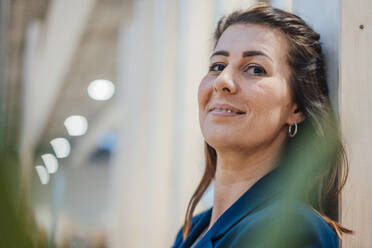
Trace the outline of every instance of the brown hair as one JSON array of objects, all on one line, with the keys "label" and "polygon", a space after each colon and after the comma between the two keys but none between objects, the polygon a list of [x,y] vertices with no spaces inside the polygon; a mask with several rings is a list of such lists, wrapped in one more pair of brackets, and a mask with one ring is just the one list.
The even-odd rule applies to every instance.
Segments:
[{"label": "brown hair", "polygon": [[[299,126],[300,132],[286,144],[286,153],[289,160],[294,153],[293,150],[301,154],[315,152],[319,155],[322,151],[324,156],[327,160],[316,161],[322,165],[316,168],[314,176],[308,184],[307,189],[308,196],[304,199],[334,230],[340,239],[342,233],[352,233],[352,231],[338,223],[338,196],[346,181],[348,173],[348,166],[347,157],[342,143],[338,121],[331,107],[329,96],[323,55],[320,40],[320,36],[299,17],[293,14],[270,6],[266,4],[259,4],[245,11],[236,11],[219,21],[214,35],[216,45],[223,32],[233,24],[254,24],[263,25],[281,31],[286,38],[289,46],[287,61],[291,71],[289,82],[293,97],[299,108],[306,118]],[[186,213],[183,231],[183,240],[189,235],[194,209],[215,176],[217,157],[215,149],[205,142],[205,153],[206,167],[200,183],[191,198]],[[321,142],[328,145],[332,145],[331,149],[324,150],[318,147]],[[309,144],[309,136],[314,146],[312,150],[304,148],[304,144]]]}]

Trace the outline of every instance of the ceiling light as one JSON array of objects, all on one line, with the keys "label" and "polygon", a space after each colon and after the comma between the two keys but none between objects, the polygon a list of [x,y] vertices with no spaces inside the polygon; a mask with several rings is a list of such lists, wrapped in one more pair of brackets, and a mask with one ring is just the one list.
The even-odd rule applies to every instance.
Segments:
[{"label": "ceiling light", "polygon": [[85,134],[87,130],[88,126],[88,124],[87,120],[84,116],[78,115],[72,115],[65,119],[64,124],[70,136],[80,136]]},{"label": "ceiling light", "polygon": [[35,168],[37,172],[40,179],[41,183],[42,184],[44,185],[48,183],[50,178],[48,173],[46,169],[43,165],[37,165]]},{"label": "ceiling light", "polygon": [[113,83],[111,81],[102,79],[98,79],[91,82],[88,87],[88,93],[91,98],[95,100],[102,101],[110,99],[113,95],[115,91],[115,87]]},{"label": "ceiling light", "polygon": [[56,157],[54,155],[50,154],[45,154],[41,156],[41,157],[44,163],[49,174],[51,174],[55,173],[58,169],[58,161]]},{"label": "ceiling light", "polygon": [[50,142],[55,153],[57,158],[63,158],[67,157],[70,153],[70,145],[67,139],[63,138],[55,138]]}]

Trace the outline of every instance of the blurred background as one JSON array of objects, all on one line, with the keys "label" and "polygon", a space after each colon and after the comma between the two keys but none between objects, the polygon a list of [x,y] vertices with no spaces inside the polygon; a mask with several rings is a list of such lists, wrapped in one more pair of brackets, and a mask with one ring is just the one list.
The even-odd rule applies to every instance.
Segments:
[{"label": "blurred background", "polygon": [[[204,163],[203,142],[198,123],[197,88],[202,77],[206,73],[213,42],[213,31],[219,18],[235,9],[246,8],[259,1],[253,0],[1,0],[0,9],[0,98],[0,145],[1,165],[0,188],[3,203],[0,209],[2,222],[0,242],[20,242],[5,247],[170,247],[178,230],[182,225],[188,202],[202,175]],[[278,0],[267,1],[280,8],[299,11],[323,33],[329,34],[323,37],[329,61],[333,62],[329,69],[334,104],[338,107],[340,100],[339,65],[340,5],[339,1],[329,1],[324,6],[319,0],[307,4],[303,1]],[[196,212],[212,206],[213,194],[212,187],[204,196]],[[320,17],[315,19],[313,10],[327,11]],[[369,6],[366,0],[357,0]]]}]

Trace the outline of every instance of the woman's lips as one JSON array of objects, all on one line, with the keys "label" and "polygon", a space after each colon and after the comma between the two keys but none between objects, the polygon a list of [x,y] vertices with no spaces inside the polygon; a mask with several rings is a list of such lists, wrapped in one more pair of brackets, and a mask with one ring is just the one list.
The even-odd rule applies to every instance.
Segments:
[{"label": "woman's lips", "polygon": [[245,113],[240,112],[236,112],[223,110],[219,109],[213,109],[215,110],[211,110],[209,113],[213,114],[211,115],[224,116],[228,117],[231,116],[240,116],[244,114]]},{"label": "woman's lips", "polygon": [[209,113],[220,116],[238,116],[246,113],[243,111],[229,104],[223,103],[219,103],[217,104],[212,104],[210,108],[209,109]]}]

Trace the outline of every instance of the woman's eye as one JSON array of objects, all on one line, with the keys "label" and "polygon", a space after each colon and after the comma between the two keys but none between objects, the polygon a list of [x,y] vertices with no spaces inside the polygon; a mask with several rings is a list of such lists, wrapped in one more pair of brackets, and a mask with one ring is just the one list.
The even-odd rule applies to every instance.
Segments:
[{"label": "woman's eye", "polygon": [[224,71],[222,70],[226,67],[225,66],[224,64],[217,63],[219,64],[214,64],[210,66],[209,71],[219,72]]},{"label": "woman's eye", "polygon": [[252,65],[248,67],[247,71],[251,74],[256,76],[265,75],[267,74],[266,70],[262,67],[257,65]]}]

